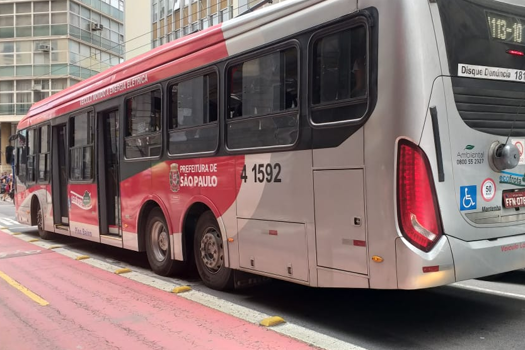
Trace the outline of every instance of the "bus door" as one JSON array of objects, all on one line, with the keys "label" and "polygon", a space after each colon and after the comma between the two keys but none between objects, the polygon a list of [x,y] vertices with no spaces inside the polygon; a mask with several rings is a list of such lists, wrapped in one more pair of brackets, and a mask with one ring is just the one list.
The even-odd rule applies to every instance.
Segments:
[{"label": "bus door", "polygon": [[99,207],[100,227],[101,234],[118,238],[122,236],[121,218],[120,201],[120,184],[119,161],[119,145],[118,141],[119,135],[119,109],[112,109],[98,113],[98,124],[100,132],[98,138],[98,164],[99,174],[98,183],[100,203]]},{"label": "bus door", "polygon": [[53,145],[52,149],[53,169],[54,169],[52,177],[52,201],[54,204],[53,216],[55,225],[69,225],[69,212],[67,186],[68,179],[67,172],[67,159],[66,155],[67,145],[67,129],[66,124],[60,124],[62,125],[53,126],[52,135]]}]

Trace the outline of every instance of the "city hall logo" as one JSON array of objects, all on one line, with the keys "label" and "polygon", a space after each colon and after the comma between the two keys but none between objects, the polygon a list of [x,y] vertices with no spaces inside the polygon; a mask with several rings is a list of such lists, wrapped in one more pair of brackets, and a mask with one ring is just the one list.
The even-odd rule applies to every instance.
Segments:
[{"label": "city hall logo", "polygon": [[170,186],[170,187],[173,192],[178,192],[180,188],[180,177],[179,168],[178,164],[174,163],[170,166],[169,180]]}]

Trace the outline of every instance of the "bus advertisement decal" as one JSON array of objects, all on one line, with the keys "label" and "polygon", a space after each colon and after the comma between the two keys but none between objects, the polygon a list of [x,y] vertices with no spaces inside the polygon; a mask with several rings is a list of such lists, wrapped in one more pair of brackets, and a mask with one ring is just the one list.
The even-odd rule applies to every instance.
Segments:
[{"label": "bus advertisement decal", "polygon": [[92,208],[92,204],[91,195],[86,189],[83,196],[78,194],[77,193],[72,191],[70,192],[71,196],[71,204],[75,205],[84,210],[88,210]]},{"label": "bus advertisement decal", "polygon": [[467,77],[481,79],[486,79],[507,81],[520,82],[525,82],[525,71],[521,70],[493,67],[482,66],[461,64],[461,62],[458,66],[458,77]]},{"label": "bus advertisement decal", "polygon": [[513,173],[511,172],[503,171],[500,173],[504,174],[499,176],[499,183],[506,184],[510,184],[516,186],[525,187],[525,178],[524,174]]},{"label": "bus advertisement decal", "polygon": [[484,164],[485,158],[485,152],[476,150],[474,145],[466,145],[462,151],[458,151],[456,157],[456,165],[479,165]]},{"label": "bus advertisement decal", "polygon": [[[171,192],[178,192],[183,187],[218,187],[217,167],[217,163],[207,164],[201,164],[181,165],[173,162],[170,166],[169,180]],[[211,175],[200,175],[203,173],[207,173]]]}]

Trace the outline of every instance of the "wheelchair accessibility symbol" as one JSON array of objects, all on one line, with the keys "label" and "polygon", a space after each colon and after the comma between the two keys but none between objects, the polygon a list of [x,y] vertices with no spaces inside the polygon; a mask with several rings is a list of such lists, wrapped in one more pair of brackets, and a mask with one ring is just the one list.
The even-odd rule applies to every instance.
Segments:
[{"label": "wheelchair accessibility symbol", "polygon": [[460,210],[462,211],[469,210],[473,210],[477,208],[477,187],[478,186],[475,185],[471,186],[461,186],[460,189]]}]

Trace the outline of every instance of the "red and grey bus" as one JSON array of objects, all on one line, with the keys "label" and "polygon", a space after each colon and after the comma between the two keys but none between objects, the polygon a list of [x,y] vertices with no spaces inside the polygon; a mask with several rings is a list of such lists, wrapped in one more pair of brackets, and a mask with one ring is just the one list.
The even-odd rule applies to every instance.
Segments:
[{"label": "red and grey bus", "polygon": [[16,215],[18,222],[37,226],[43,239],[59,234],[146,253],[153,272],[163,275],[179,274],[194,264],[205,284],[219,290],[243,283],[243,276],[261,275],[316,287],[415,289],[437,286],[525,267],[525,158],[522,153],[525,142],[525,6],[519,0],[303,0],[287,0],[176,40],[112,68],[35,104],[18,125],[16,148]]}]

